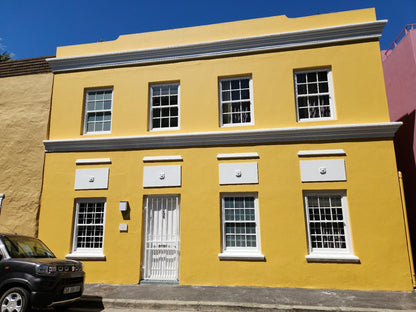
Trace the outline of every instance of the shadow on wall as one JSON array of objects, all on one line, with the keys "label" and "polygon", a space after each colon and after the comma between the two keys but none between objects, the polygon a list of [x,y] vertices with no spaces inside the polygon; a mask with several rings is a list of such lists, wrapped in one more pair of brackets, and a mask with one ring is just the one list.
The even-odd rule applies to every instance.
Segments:
[{"label": "shadow on wall", "polygon": [[395,151],[398,170],[402,172],[406,206],[407,208],[407,214],[409,226],[409,232],[411,241],[413,257],[416,261],[416,184],[416,170],[414,150],[415,122],[416,114],[414,110],[412,113],[404,115],[399,121],[403,121],[403,124],[396,133],[394,140]]}]

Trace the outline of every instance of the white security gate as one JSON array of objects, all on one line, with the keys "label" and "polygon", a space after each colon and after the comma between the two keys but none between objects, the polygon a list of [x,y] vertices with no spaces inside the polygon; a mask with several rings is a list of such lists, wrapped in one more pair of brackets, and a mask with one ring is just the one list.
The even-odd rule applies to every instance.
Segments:
[{"label": "white security gate", "polygon": [[158,195],[156,196],[147,196],[145,199],[145,227],[143,273],[142,278],[146,281],[178,281],[179,261],[179,196],[175,195]]}]

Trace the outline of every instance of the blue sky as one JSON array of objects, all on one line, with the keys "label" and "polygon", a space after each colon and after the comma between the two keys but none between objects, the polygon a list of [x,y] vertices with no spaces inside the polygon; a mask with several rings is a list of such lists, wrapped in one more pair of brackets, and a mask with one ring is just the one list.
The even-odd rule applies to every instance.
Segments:
[{"label": "blue sky", "polygon": [[377,19],[389,19],[388,23],[384,29],[380,42],[382,49],[386,49],[407,24],[416,23],[416,0],[291,0],[287,1],[275,0],[212,0],[206,1],[190,0],[160,0],[156,1],[128,0],[107,1],[89,0],[0,0],[0,52],[6,51],[12,54],[15,59],[54,55],[58,46],[98,42],[102,40],[108,41],[116,39],[119,35],[210,24],[278,15],[285,15],[289,17],[296,17],[372,7],[376,8]]}]

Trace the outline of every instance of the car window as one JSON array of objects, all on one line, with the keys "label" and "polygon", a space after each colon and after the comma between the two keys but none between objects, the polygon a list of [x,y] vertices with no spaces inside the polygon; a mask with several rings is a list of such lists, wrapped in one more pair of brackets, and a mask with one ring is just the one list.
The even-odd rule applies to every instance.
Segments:
[{"label": "car window", "polygon": [[4,244],[9,254],[13,258],[55,258],[54,254],[53,254],[43,242],[37,239],[33,238],[17,236],[5,236],[3,238]]}]

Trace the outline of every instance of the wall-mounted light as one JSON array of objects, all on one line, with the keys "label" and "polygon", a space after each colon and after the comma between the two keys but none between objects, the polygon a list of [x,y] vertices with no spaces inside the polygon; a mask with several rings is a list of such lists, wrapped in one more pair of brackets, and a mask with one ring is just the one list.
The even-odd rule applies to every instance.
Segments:
[{"label": "wall-mounted light", "polygon": [[126,212],[128,209],[128,205],[129,207],[128,201],[120,201],[119,206],[119,210],[122,212]]}]

